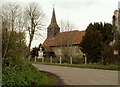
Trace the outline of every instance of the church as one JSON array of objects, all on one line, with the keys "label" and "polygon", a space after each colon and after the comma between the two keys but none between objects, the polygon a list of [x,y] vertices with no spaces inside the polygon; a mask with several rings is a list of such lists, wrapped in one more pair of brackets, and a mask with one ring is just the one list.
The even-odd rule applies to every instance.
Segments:
[{"label": "church", "polygon": [[85,35],[85,31],[74,30],[72,31],[60,32],[60,28],[57,23],[55,12],[55,10],[53,6],[52,19],[51,17],[51,22],[47,29],[47,37],[43,43],[42,45],[43,51],[44,58],[45,57],[68,57],[72,56],[73,57],[77,57],[82,58],[84,54],[81,50],[80,48],[80,44],[84,35]]}]

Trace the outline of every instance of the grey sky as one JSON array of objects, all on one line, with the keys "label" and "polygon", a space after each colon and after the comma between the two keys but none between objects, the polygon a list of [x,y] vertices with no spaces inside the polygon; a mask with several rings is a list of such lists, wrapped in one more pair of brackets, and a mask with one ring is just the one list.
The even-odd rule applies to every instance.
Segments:
[{"label": "grey sky", "polygon": [[119,0],[118,7],[119,9],[120,7],[120,2]]},{"label": "grey sky", "polygon": [[[53,3],[54,5],[55,3],[55,8],[56,16],[58,23],[59,24],[61,20],[65,20],[68,21],[68,20],[74,24],[75,25],[75,29],[78,30],[85,30],[87,28],[88,24],[92,22],[92,23],[95,22],[107,22],[111,23],[114,10],[118,8],[118,1],[120,1],[120,0],[19,0],[19,2],[25,2],[23,3],[33,2],[37,2],[42,6],[43,10],[46,15],[46,29],[48,25],[49,25],[52,14]],[[43,32],[44,36],[42,39],[36,37],[32,44],[32,46],[33,48],[36,44],[36,46],[40,43],[42,43],[45,39],[47,34],[46,30]],[[3,0],[5,1],[0,1],[3,2],[15,2],[18,0]]]}]

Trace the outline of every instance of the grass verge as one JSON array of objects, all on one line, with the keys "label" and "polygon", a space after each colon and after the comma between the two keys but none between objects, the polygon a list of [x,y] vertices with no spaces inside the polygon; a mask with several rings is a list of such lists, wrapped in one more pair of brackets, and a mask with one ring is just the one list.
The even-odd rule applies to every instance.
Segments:
[{"label": "grass verge", "polygon": [[2,85],[3,87],[8,86],[36,86],[34,87],[41,85],[50,85],[54,84],[55,80],[55,79],[50,77],[44,73],[39,71],[32,65],[28,63],[25,63],[24,65],[18,68],[12,68],[6,69],[4,70],[3,68],[2,73]]},{"label": "grass verge", "polygon": [[83,68],[96,69],[110,70],[113,70],[120,71],[120,66],[119,68],[118,64],[110,64],[106,65],[100,64],[86,64],[88,65],[82,64],[65,64],[53,63],[53,64],[46,62],[48,63],[35,62],[31,62],[34,63],[41,64],[50,65],[61,66],[70,67]]}]

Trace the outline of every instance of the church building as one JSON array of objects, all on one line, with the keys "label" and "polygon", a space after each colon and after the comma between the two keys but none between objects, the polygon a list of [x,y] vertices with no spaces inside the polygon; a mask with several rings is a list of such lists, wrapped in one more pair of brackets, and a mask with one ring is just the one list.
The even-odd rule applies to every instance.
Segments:
[{"label": "church building", "polygon": [[74,30],[72,31],[60,32],[60,28],[57,23],[55,12],[55,9],[53,8],[52,16],[50,24],[47,29],[47,37],[43,43],[42,46],[44,50],[43,53],[44,57],[57,57],[61,56],[61,57],[65,56],[68,57],[66,56],[78,57],[82,58],[83,57],[83,53],[80,49],[80,44],[84,35],[85,35],[85,31]]}]

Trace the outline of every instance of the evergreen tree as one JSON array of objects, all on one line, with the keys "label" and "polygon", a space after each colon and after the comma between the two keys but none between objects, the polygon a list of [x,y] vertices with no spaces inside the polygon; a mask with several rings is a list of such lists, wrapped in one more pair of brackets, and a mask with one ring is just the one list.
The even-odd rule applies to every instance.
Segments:
[{"label": "evergreen tree", "polygon": [[81,47],[86,51],[87,61],[90,62],[97,62],[98,59],[101,58],[101,54],[100,50],[102,49],[102,42],[103,38],[101,32],[100,34],[100,30],[99,32],[97,26],[98,28],[98,26],[97,22],[94,26],[91,22],[91,25],[90,23],[86,31],[85,36],[83,39],[83,41],[81,43]]},{"label": "evergreen tree", "polygon": [[33,48],[31,52],[31,56],[33,57],[37,56],[38,58],[38,51],[41,49],[38,47],[34,47],[36,48]]},{"label": "evergreen tree", "polygon": [[107,53],[112,53],[111,48],[109,47],[107,47],[111,50],[107,51],[109,50],[105,50],[106,48],[113,39],[113,32],[112,28],[113,29],[111,24],[107,23],[104,23],[104,25],[101,23],[93,23],[95,24],[90,23],[86,30],[85,36],[84,36],[82,41],[80,45],[85,51],[85,53],[87,57],[87,61],[90,62],[99,62],[97,61],[102,60],[102,57],[106,58],[104,57],[108,58],[109,54]]}]

